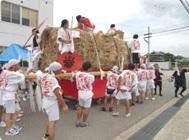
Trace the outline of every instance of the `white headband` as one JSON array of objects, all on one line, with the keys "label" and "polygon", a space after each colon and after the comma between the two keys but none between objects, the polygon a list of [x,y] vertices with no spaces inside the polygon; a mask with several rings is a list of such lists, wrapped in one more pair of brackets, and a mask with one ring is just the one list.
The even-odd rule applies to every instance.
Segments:
[{"label": "white headband", "polygon": [[16,59],[12,59],[10,60],[9,61],[9,62],[5,64],[3,68],[8,69],[15,65],[19,64],[20,62],[21,61]]},{"label": "white headband", "polygon": [[62,65],[59,63],[57,62],[53,62],[44,70],[47,71],[50,73],[54,73],[52,72],[57,71],[61,69],[62,69]]}]

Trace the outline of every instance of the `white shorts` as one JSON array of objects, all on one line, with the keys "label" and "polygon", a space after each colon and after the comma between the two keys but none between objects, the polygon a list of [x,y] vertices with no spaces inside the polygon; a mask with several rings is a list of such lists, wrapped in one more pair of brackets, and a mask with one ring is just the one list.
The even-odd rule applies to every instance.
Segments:
[{"label": "white shorts", "polygon": [[132,99],[131,92],[123,92],[119,91],[116,95],[115,98],[118,100],[131,100]]},{"label": "white shorts", "polygon": [[16,111],[16,105],[15,100],[6,100],[8,101],[4,101],[4,107],[6,111],[6,113],[15,113]]},{"label": "white shorts", "polygon": [[79,91],[79,106],[81,107],[90,108],[91,106],[93,93],[90,91]]},{"label": "white shorts", "polygon": [[139,81],[138,85],[138,89],[140,93],[141,91],[146,92],[146,90],[147,82],[145,81]]},{"label": "white shorts", "polygon": [[138,86],[137,84],[134,88],[133,86],[132,93],[134,92],[136,96],[139,96]]},{"label": "white shorts", "polygon": [[49,122],[50,121],[55,121],[59,120],[59,108],[58,103],[55,104],[45,109],[46,114],[47,114]]},{"label": "white shorts", "polygon": [[151,80],[147,81],[147,89],[155,89],[155,85],[154,80]]}]

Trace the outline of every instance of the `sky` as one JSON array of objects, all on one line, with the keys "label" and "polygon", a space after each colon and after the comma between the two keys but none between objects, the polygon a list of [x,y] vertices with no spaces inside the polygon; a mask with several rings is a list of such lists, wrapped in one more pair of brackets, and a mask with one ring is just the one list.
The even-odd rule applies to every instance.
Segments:
[{"label": "sky", "polygon": [[[168,52],[172,53],[176,55],[182,55],[188,57],[189,55],[189,28],[183,30],[179,32],[172,32],[153,35],[153,33],[166,30],[180,27],[189,26],[189,14],[184,8],[181,4],[179,0],[92,0],[54,0],[54,26],[59,27],[62,19],[67,19],[71,22],[73,16],[73,26],[77,26],[77,22],[74,18],[78,15],[82,15],[89,18],[96,26],[95,32],[101,31],[106,32],[112,23],[116,24],[116,28],[121,30],[125,32],[125,40],[129,42],[131,41],[133,34],[139,33],[141,43],[142,53],[143,54],[147,53],[147,43],[145,43],[142,35],[146,33],[149,25],[151,30],[153,37],[152,35],[150,47],[152,51],[161,51]],[[187,0],[189,4],[189,0]]]}]

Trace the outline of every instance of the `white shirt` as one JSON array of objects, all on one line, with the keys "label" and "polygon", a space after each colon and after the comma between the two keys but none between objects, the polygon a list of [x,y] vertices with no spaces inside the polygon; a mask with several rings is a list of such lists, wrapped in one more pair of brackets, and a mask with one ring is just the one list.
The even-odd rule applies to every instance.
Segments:
[{"label": "white shirt", "polygon": [[92,91],[93,89],[93,82],[94,84],[95,79],[94,75],[88,74],[90,73],[82,72],[77,72],[76,75],[76,81],[77,89],[80,91]]},{"label": "white shirt", "polygon": [[125,70],[120,74],[121,80],[122,78],[121,84],[122,82],[121,87],[121,89],[128,90],[128,91],[132,89],[130,88],[133,88],[137,83],[137,78],[135,77],[137,77],[135,72],[129,70]]},{"label": "white shirt", "polygon": [[147,70],[143,69],[139,69],[138,72],[138,80],[141,81],[147,81],[148,79],[148,75]]},{"label": "white shirt", "polygon": [[57,99],[55,93],[54,94],[55,89],[59,88],[61,94],[61,89],[59,84],[57,80],[54,76],[47,73],[43,74],[42,75],[40,81],[42,92],[43,98],[42,103],[43,105],[43,109],[44,107],[45,109],[50,107],[51,106],[55,104],[57,104]]},{"label": "white shirt", "polygon": [[144,57],[140,57],[140,63],[141,65],[149,63],[148,62],[148,58]]},{"label": "white shirt", "polygon": [[112,89],[116,89],[118,85],[118,83],[119,75],[111,71],[110,70],[107,74],[107,85],[106,83],[107,88]]},{"label": "white shirt", "polygon": [[116,29],[115,28],[111,28],[107,31],[108,32],[106,33],[111,35],[116,33]]},{"label": "white shirt", "polygon": [[148,80],[154,80],[155,78],[155,70],[151,69],[147,71],[147,74]]},{"label": "white shirt", "polygon": [[[61,53],[67,52],[71,51],[69,52],[74,52],[74,48],[73,41],[70,30],[62,28],[60,28],[57,33],[57,38],[58,48]],[[62,42],[58,40],[60,37],[61,39],[69,41],[70,40],[73,42],[69,44],[67,44]]]},{"label": "white shirt", "polygon": [[140,43],[138,39],[134,39],[131,43],[130,45],[131,45],[130,49],[131,47],[131,53],[140,53]]},{"label": "white shirt", "polygon": [[18,85],[24,81],[25,79],[24,75],[18,72],[14,72],[5,70],[4,69],[0,75],[0,88],[2,92],[3,96],[3,101],[11,100],[15,100],[17,91],[18,89]]}]

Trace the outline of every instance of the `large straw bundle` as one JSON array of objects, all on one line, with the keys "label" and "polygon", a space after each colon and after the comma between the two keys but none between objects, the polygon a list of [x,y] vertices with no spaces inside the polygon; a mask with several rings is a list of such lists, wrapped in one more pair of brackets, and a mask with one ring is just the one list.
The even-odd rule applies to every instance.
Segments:
[{"label": "large straw bundle", "polygon": [[[99,55],[102,70],[109,70],[115,65],[119,65],[122,57],[124,57],[124,65],[128,65],[129,60],[128,49],[127,44],[122,40],[124,39],[118,39],[123,37],[123,32],[118,31],[118,38],[115,38],[109,35],[106,35],[101,32],[91,35],[90,34],[90,33],[84,31],[80,31],[80,38],[74,38],[75,51],[82,55],[84,61],[89,61],[91,62],[93,67],[92,68],[93,71],[99,70],[99,67],[95,50],[95,45],[96,45]],[[40,45],[43,50],[43,54],[42,55],[40,68],[43,69],[47,67],[51,62],[57,60],[59,54],[57,45],[56,41],[57,35],[57,28],[53,28],[49,27],[51,28],[46,28],[43,32],[41,36],[41,43]]]}]

